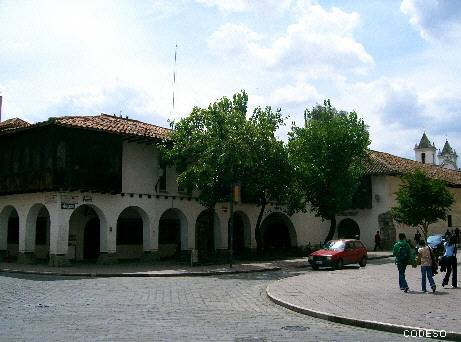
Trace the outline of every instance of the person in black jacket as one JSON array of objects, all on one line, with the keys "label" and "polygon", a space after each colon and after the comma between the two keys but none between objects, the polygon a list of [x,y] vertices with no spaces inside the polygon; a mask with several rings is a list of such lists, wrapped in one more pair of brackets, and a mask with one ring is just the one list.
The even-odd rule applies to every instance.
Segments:
[{"label": "person in black jacket", "polygon": [[444,256],[446,267],[446,274],[442,283],[442,287],[448,285],[449,279],[452,272],[453,272],[452,279],[452,285],[455,289],[457,286],[457,260],[456,256],[457,252],[456,236],[451,236],[448,242],[444,242],[445,251]]}]

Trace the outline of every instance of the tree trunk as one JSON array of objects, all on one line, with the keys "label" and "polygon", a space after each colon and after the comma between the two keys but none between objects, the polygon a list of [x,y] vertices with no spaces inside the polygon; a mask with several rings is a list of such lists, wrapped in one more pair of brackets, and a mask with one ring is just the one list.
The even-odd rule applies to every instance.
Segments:
[{"label": "tree trunk", "polygon": [[421,229],[422,231],[424,236],[424,240],[426,243],[427,245],[428,231],[428,226],[430,226],[426,223],[424,223],[421,225]]},{"label": "tree trunk", "polygon": [[262,235],[260,229],[261,224],[263,215],[264,213],[267,202],[264,198],[261,202],[261,209],[259,214],[258,217],[255,228],[255,238],[257,245],[257,251],[261,253],[263,246],[263,240]]},{"label": "tree trunk", "polygon": [[330,220],[330,228],[327,237],[325,239],[324,243],[325,243],[330,240],[333,239],[336,229],[336,216],[334,215]]}]

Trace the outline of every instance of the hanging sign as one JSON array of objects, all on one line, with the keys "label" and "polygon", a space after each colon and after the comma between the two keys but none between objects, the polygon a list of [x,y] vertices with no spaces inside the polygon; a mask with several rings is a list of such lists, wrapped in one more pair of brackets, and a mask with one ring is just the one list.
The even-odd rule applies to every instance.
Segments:
[{"label": "hanging sign", "polygon": [[47,195],[49,196],[45,196],[45,203],[55,203],[59,202],[57,200],[57,196],[55,195]]},{"label": "hanging sign", "polygon": [[61,209],[75,209],[76,205],[78,202],[78,196],[66,195],[62,195],[61,198]]},{"label": "hanging sign", "polygon": [[90,196],[83,196],[83,202],[86,203],[91,203],[92,201],[92,197]]},{"label": "hanging sign", "polygon": [[71,204],[61,203],[61,209],[75,209],[75,204]]}]

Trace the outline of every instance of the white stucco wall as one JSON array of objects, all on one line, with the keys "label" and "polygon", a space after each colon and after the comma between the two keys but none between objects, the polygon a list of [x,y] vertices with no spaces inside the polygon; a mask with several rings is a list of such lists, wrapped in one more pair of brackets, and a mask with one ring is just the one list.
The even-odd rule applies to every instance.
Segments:
[{"label": "white stucco wall", "polygon": [[134,142],[123,141],[122,164],[122,192],[127,193],[155,194],[155,186],[159,178],[159,170],[157,158],[158,151],[152,147],[152,145],[139,144]]}]

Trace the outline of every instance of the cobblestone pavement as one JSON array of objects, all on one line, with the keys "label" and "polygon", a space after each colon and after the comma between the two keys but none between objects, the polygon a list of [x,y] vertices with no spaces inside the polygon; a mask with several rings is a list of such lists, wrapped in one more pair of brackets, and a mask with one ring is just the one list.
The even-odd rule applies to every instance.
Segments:
[{"label": "cobblestone pavement", "polygon": [[275,281],[312,273],[310,269],[297,269],[289,271],[285,270],[273,272],[182,277],[83,277],[53,276],[0,273],[0,341],[189,341],[232,341],[237,342],[288,341],[409,341],[402,335],[359,328],[330,322],[299,314],[272,303],[266,296],[266,287]]}]

